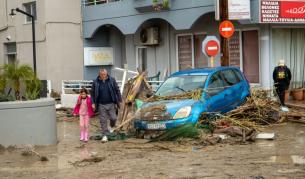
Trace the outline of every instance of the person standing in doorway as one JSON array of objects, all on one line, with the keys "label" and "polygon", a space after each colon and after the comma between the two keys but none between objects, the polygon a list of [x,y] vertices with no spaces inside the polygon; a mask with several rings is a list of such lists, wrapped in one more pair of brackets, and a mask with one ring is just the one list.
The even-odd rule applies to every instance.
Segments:
[{"label": "person standing in doorway", "polygon": [[[107,135],[108,134],[112,132],[113,132],[113,128],[115,127],[117,119],[117,111],[119,107],[122,100],[120,90],[117,83],[115,79],[109,75],[106,69],[100,69],[99,74],[99,75],[93,83],[92,86],[91,94],[92,104],[93,109],[98,110],[99,114],[100,123],[102,132],[102,142],[108,142]],[[110,121],[110,127],[108,130],[108,125],[107,123],[109,119]]]},{"label": "person standing in doorway", "polygon": [[284,111],[288,111],[288,109],[285,105],[285,90],[288,90],[290,84],[291,78],[291,72],[289,68],[285,65],[285,61],[283,60],[279,60],[278,66],[274,68],[273,75],[274,84],[276,91],[277,95],[278,94],[280,101],[282,107],[280,108]]}]

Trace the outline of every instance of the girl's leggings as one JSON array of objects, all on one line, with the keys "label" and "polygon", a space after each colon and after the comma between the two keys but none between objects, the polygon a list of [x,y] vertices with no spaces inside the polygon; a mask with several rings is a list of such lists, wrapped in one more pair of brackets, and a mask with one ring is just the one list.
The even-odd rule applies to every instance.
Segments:
[{"label": "girl's leggings", "polygon": [[80,140],[88,141],[89,125],[89,115],[80,115]]}]

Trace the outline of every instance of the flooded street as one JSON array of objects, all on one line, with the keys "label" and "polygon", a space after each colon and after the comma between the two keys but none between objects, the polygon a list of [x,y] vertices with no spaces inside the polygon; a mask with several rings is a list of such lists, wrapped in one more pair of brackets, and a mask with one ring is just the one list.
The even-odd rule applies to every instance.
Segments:
[{"label": "flooded street", "polygon": [[[10,178],[37,179],[69,178],[73,179],[92,178],[222,178],[252,178],[261,176],[265,178],[288,179],[300,179],[305,178],[305,125],[294,123],[286,123],[269,127],[263,130],[269,132],[276,132],[276,140],[271,141],[265,140],[258,140],[254,143],[240,144],[234,144],[223,143],[212,146],[205,146],[201,147],[179,142],[167,142],[149,143],[145,140],[133,139],[129,139],[125,141],[120,141],[110,142],[103,144],[98,141],[90,141],[85,145],[79,142],[79,134],[77,121],[68,122],[66,121],[58,121],[58,135],[59,141],[57,146],[41,147],[36,147],[35,150],[41,155],[46,156],[50,161],[40,162],[37,156],[22,156],[21,154],[23,149],[10,148],[5,150],[0,149],[0,179]],[[90,134],[93,134],[99,129],[92,125]],[[99,160],[89,161],[85,160],[94,157]]]}]

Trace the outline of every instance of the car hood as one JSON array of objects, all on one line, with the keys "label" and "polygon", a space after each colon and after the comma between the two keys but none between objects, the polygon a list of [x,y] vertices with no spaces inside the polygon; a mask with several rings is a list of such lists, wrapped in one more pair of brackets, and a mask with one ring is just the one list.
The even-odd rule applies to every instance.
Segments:
[{"label": "car hood", "polygon": [[147,108],[155,106],[165,105],[166,107],[166,111],[170,113],[173,116],[180,108],[188,106],[192,106],[196,103],[200,101],[198,100],[189,99],[185,99],[183,100],[165,100],[152,102],[148,102],[144,103],[141,107],[141,109]]}]

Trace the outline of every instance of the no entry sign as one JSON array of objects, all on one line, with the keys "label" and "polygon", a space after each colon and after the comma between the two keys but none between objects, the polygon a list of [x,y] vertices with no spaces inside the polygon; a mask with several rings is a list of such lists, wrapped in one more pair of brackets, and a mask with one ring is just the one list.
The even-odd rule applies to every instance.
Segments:
[{"label": "no entry sign", "polygon": [[221,36],[225,38],[229,38],[233,35],[235,30],[234,27],[234,26],[231,21],[225,20],[227,21],[223,21],[220,25],[219,28],[219,32]]},{"label": "no entry sign", "polygon": [[208,41],[205,47],[205,51],[207,55],[215,57],[213,56],[216,56],[219,52],[219,48],[220,50],[218,42],[214,40],[209,40],[211,41]]}]

